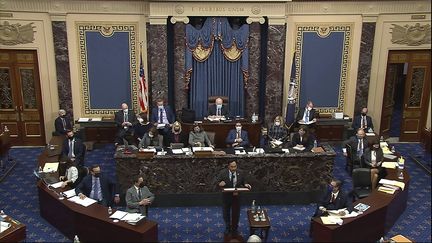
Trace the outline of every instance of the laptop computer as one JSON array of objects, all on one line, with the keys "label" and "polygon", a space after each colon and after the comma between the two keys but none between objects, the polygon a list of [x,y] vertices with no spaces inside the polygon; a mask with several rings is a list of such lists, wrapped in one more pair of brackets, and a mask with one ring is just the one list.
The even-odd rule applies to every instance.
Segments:
[{"label": "laptop computer", "polygon": [[182,143],[171,143],[170,145],[171,149],[180,149],[184,147],[184,144]]}]

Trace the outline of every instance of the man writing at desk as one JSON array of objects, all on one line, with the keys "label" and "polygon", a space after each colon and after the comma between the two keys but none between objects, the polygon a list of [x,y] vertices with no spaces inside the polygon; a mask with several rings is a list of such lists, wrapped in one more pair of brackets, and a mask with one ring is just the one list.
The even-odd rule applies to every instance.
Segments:
[{"label": "man writing at desk", "polygon": [[117,192],[117,186],[115,182],[109,177],[101,173],[100,165],[92,165],[90,168],[90,174],[85,177],[84,178],[75,189],[76,194],[82,199],[89,197],[95,200],[100,204],[106,206],[112,206],[112,199],[117,205],[120,201],[119,195]]},{"label": "man writing at desk", "polygon": [[[351,198],[345,193],[341,189],[341,181],[336,179],[332,179],[329,190],[327,192],[318,204],[318,207],[313,217],[318,217],[328,215],[328,210],[337,210],[345,208],[351,213],[353,211],[352,202]],[[342,216],[346,215],[343,211],[339,213]]]},{"label": "man writing at desk", "polygon": [[[237,170],[237,166],[236,161],[230,161],[227,168],[222,170],[217,177],[217,182],[219,187],[223,189],[224,188],[236,188],[245,187],[251,190],[251,185],[246,182],[245,178],[245,174]],[[223,193],[223,216],[225,223],[226,227],[225,234],[229,234],[231,231],[235,235],[237,234],[238,222],[240,211],[233,210],[233,213],[237,213],[237,215],[232,215],[233,218],[237,219],[237,222],[233,222],[233,225],[231,225],[231,211],[233,199],[233,193]]]}]

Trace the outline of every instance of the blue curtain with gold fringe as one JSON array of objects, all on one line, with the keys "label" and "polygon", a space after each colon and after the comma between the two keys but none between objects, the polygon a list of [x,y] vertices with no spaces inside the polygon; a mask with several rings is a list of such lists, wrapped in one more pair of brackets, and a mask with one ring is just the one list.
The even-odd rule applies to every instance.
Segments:
[{"label": "blue curtain with gold fringe", "polygon": [[248,77],[248,49],[249,27],[247,24],[232,28],[227,18],[219,18],[213,17],[206,19],[201,28],[197,28],[190,24],[186,25],[186,44],[187,46],[185,56],[185,77],[186,87],[189,88],[190,108],[195,110],[198,119],[207,115],[208,101],[208,96],[220,95],[229,97],[229,108],[231,116],[244,116],[244,87],[247,83]]}]

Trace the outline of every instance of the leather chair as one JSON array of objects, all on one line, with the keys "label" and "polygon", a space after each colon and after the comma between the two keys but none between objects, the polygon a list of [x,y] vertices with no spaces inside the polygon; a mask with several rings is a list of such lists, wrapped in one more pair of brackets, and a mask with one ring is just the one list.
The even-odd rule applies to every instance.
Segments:
[{"label": "leather chair", "polygon": [[228,96],[209,96],[208,99],[208,107],[209,109],[211,105],[215,104],[215,100],[218,98],[222,98],[223,102],[224,107],[225,106],[228,106],[229,102],[229,100]]},{"label": "leather chair", "polygon": [[212,145],[216,147],[215,142],[214,143],[215,139],[215,132],[206,132],[207,135]]},{"label": "leather chair", "polygon": [[355,168],[357,169],[353,169],[352,173],[353,187],[353,199],[355,200],[367,197],[371,192],[372,185],[371,181],[370,170],[369,168]]},{"label": "leather chair", "polygon": [[358,168],[362,168],[362,162],[358,157],[357,159],[356,150],[353,149],[350,144],[347,144],[346,147],[347,155],[346,160],[346,164],[345,168],[349,175],[352,175],[353,171],[353,169]]}]

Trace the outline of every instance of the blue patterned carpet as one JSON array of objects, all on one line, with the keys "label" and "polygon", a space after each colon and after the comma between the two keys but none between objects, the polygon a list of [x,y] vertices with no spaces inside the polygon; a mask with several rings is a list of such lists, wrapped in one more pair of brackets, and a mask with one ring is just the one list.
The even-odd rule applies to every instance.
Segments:
[{"label": "blue patterned carpet", "polygon": [[[39,209],[35,179],[32,173],[36,166],[36,158],[43,149],[33,148],[12,149],[11,154],[19,163],[10,175],[0,185],[0,209],[27,225],[27,242],[59,242],[70,241],[52,226],[39,216]],[[149,214],[151,219],[159,223],[159,241],[164,242],[222,242],[224,226],[220,207],[174,207],[172,208],[150,208]],[[431,176],[419,168],[407,155],[421,156],[430,165],[430,154],[426,154],[420,144],[395,144],[396,149],[406,157],[406,167],[409,171],[411,177],[408,206],[406,210],[393,227],[386,237],[390,237],[397,234],[402,234],[418,242],[431,242]],[[275,242],[307,242],[311,240],[308,235],[310,218],[314,211],[316,205],[311,204],[307,205],[262,205],[268,209],[272,225],[268,241]],[[107,145],[86,153],[86,164],[99,163],[105,172],[115,176],[115,165],[113,157],[113,146]],[[344,170],[345,161],[341,153],[340,147],[335,147],[338,154],[335,163],[334,175],[342,180],[346,190],[350,190],[352,186],[351,179]],[[246,207],[243,207],[239,227],[239,231],[245,236],[249,235],[245,214]]]}]

